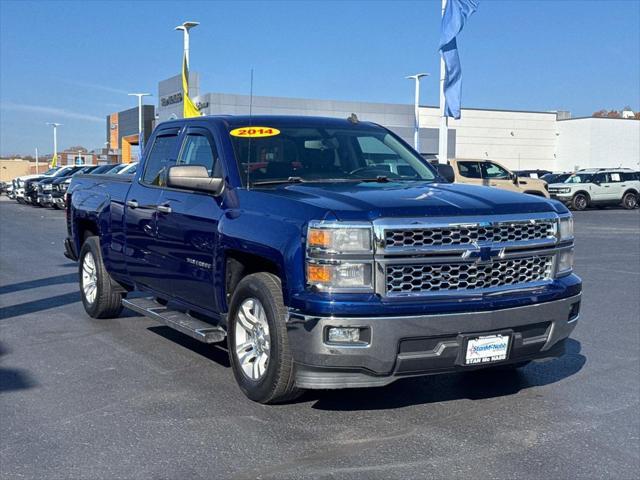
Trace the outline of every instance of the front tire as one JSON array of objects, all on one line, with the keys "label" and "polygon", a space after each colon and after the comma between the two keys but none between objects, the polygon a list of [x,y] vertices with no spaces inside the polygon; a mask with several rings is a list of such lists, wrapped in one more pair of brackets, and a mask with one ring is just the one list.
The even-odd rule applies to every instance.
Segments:
[{"label": "front tire", "polygon": [[627,192],[623,197],[622,201],[622,205],[625,209],[630,210],[631,210],[635,209],[638,204],[638,196],[631,192]]},{"label": "front tire", "polygon": [[572,200],[571,205],[574,210],[580,211],[584,210],[588,207],[589,201],[586,195],[582,193],[579,193],[574,196]]},{"label": "front tire", "polygon": [[288,337],[285,319],[287,311],[282,298],[281,283],[278,277],[270,273],[262,272],[246,276],[240,281],[232,297],[228,320],[228,333],[227,337],[230,361],[237,383],[245,395],[252,400],[264,404],[280,403],[294,399],[301,394],[301,390],[295,387],[295,376],[293,358],[288,343]]},{"label": "front tire", "polygon": [[98,236],[90,236],[85,241],[81,249],[79,261],[79,278],[82,301],[86,312],[93,318],[110,318],[117,317],[123,308],[121,303],[123,294],[106,270],[102,259]]}]

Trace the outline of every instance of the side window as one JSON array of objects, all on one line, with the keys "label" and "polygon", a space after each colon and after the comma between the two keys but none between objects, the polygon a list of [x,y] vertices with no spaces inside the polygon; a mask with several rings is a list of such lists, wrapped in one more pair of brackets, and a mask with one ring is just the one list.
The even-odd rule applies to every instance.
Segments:
[{"label": "side window", "polygon": [[609,174],[609,181],[614,183],[618,183],[623,181],[622,178],[622,174],[618,172],[612,172],[610,173]]},{"label": "side window", "polygon": [[608,174],[602,173],[598,173],[593,176],[592,183],[608,183],[609,181]]},{"label": "side window", "polygon": [[171,156],[175,148],[178,136],[176,135],[157,136],[147,158],[144,173],[142,177],[142,182],[151,185],[161,186],[164,183],[163,174],[171,161]]},{"label": "side window", "polygon": [[483,178],[496,179],[507,179],[510,177],[509,173],[505,169],[498,165],[494,163],[490,162],[484,162],[481,164],[482,168],[482,174]]},{"label": "side window", "polygon": [[478,162],[459,162],[457,163],[459,170],[461,176],[468,178],[481,179],[482,177],[480,169],[480,166]]},{"label": "side window", "polygon": [[201,165],[206,167],[210,176],[221,176],[216,147],[210,141],[207,136],[199,134],[187,134],[184,141],[176,165]]}]

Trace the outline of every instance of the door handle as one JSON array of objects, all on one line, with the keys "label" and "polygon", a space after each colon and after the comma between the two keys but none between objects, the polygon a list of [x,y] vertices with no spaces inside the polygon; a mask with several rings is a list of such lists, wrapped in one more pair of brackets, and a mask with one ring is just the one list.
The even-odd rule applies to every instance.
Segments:
[{"label": "door handle", "polygon": [[604,188],[610,188],[610,186],[608,185],[604,185]]},{"label": "door handle", "polygon": [[138,202],[135,200],[128,200],[126,203],[127,206],[131,208],[138,208],[139,206]]},{"label": "door handle", "polygon": [[172,211],[171,207],[167,204],[163,204],[165,205],[158,205],[156,208],[158,212],[165,213],[167,214],[172,212]]}]

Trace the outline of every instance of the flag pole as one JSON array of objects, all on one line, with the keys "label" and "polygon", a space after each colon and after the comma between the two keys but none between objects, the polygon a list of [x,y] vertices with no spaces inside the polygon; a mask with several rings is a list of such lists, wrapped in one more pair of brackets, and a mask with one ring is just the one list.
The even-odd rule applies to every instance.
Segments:
[{"label": "flag pole", "polygon": [[[440,57],[440,80],[439,85],[440,89],[439,94],[440,123],[439,130],[439,148],[438,161],[442,164],[446,164],[448,159],[448,119],[445,112],[445,98],[444,94],[445,68],[444,58],[441,52]],[[446,7],[447,0],[442,0],[441,15],[443,18]]]}]

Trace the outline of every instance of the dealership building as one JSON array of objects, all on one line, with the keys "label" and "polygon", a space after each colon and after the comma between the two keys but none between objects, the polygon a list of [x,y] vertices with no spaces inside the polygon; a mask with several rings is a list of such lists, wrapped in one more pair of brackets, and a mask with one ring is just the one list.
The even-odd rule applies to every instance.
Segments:
[{"label": "dealership building", "polygon": [[[463,108],[460,120],[449,119],[449,137],[448,154],[450,158],[483,159],[495,160],[514,170],[529,169],[541,169],[555,171],[570,171],[581,168],[608,167],[622,167],[640,169],[640,120],[601,118],[572,118],[567,111],[522,111],[476,108]],[[360,120],[374,122],[389,128],[409,143],[413,144],[414,105],[260,96],[253,96],[252,113],[259,114],[328,116],[346,118],[354,112]],[[190,90],[193,101],[205,115],[245,115],[249,113],[250,95],[219,93],[200,93],[198,73],[190,72]],[[158,82],[157,122],[182,117],[183,104],[181,79],[180,75]],[[440,120],[438,106],[420,106],[420,153],[426,156],[435,156],[438,152],[438,126]]]},{"label": "dealership building", "polygon": [[[107,150],[102,163],[129,163],[133,161],[137,161],[139,157],[139,125],[138,108],[134,107],[120,112],[116,112],[111,114],[106,117],[106,142]],[[155,121],[155,107],[152,105],[142,105],[142,114],[143,138],[145,142],[149,137],[154,127]]]}]

